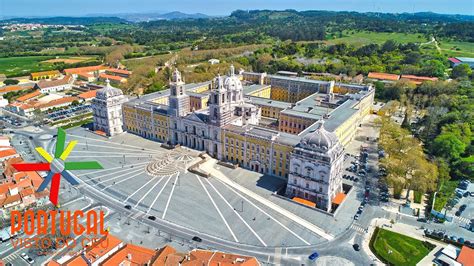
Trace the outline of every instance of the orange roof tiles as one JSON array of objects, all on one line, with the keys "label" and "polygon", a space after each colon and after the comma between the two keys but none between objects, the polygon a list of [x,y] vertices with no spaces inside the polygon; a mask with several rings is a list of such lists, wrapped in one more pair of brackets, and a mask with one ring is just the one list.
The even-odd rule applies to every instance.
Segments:
[{"label": "orange roof tiles", "polygon": [[340,205],[344,200],[346,196],[344,193],[341,192],[337,194],[334,198],[332,202],[334,204]]},{"label": "orange roof tiles", "polygon": [[29,196],[34,195],[35,191],[31,188],[26,188],[22,190],[21,189],[20,194],[21,198],[23,198]]},{"label": "orange roof tiles", "polygon": [[[107,235],[100,240],[96,242],[90,247],[89,247],[84,256],[86,258],[92,263],[103,256],[122,243],[123,242],[119,239],[115,237],[110,234]],[[78,265],[83,265],[82,262],[85,262],[82,256],[78,256],[78,257],[68,263],[67,265],[75,266]],[[101,241],[107,241],[108,245],[100,245]]]},{"label": "orange roof tiles", "polygon": [[299,203],[306,205],[310,207],[316,207],[316,203],[312,202],[308,200],[297,197],[293,197],[293,199],[292,200]]},{"label": "orange roof tiles", "polygon": [[109,68],[111,69],[107,69],[106,72],[114,73],[119,74],[129,75],[133,72],[123,69],[115,69]]},{"label": "orange roof tiles", "polygon": [[401,79],[409,80],[410,81],[418,85],[422,83],[422,82],[429,81],[438,81],[438,78],[436,77],[417,76],[415,76],[417,75],[401,75]]},{"label": "orange roof tiles", "polygon": [[65,97],[53,100],[47,103],[36,106],[38,108],[44,108],[51,107],[71,102],[71,103],[76,100],[80,100],[76,97],[75,97],[69,96],[71,97]]},{"label": "orange roof tiles", "polygon": [[76,75],[88,78],[94,77],[94,75],[87,72],[81,72],[83,73],[79,73]]},{"label": "orange roof tiles", "polygon": [[41,92],[38,90],[35,91],[30,93],[29,93],[17,98],[16,100],[20,102],[24,102],[28,100],[41,95]]},{"label": "orange roof tiles", "polygon": [[33,77],[47,76],[52,75],[58,75],[61,73],[57,70],[53,70],[49,71],[37,72],[31,73],[32,78]]},{"label": "orange roof tiles", "polygon": [[246,256],[235,254],[230,254],[221,252],[217,252],[205,250],[194,250],[190,252],[189,259],[182,262],[182,266],[189,265],[187,266],[196,265],[221,266],[243,265],[244,266],[257,266],[261,264],[253,257]]},{"label": "orange roof tiles", "polygon": [[395,81],[399,80],[400,76],[396,74],[381,73],[377,72],[369,72],[368,77],[369,78],[373,79],[388,80]]},{"label": "orange roof tiles", "polygon": [[105,266],[128,265],[146,265],[150,262],[154,255],[155,255],[156,251],[146,248],[130,244],[127,244],[122,248],[111,256],[100,265]]},{"label": "orange roof tiles", "polygon": [[24,87],[13,85],[12,86],[8,86],[2,87],[0,89],[0,94],[8,93],[8,92],[24,90],[29,89]]},{"label": "orange roof tiles", "polygon": [[21,201],[21,196],[18,194],[14,195],[8,195],[5,200],[2,204],[2,206],[3,206],[17,202]]},{"label": "orange roof tiles", "polygon": [[458,262],[463,264],[463,266],[474,266],[474,249],[470,248],[466,246],[463,246],[457,259]]},{"label": "orange roof tiles", "polygon": [[163,266],[167,265],[167,259],[169,255],[176,253],[176,251],[173,247],[166,245],[166,246],[160,249],[157,254],[156,258],[154,258],[154,262],[153,262],[152,266]]},{"label": "orange roof tiles", "polygon": [[95,90],[89,90],[91,91],[84,92],[78,95],[79,98],[86,99],[95,98],[96,96],[97,91]]},{"label": "orange roof tiles", "polygon": [[118,76],[104,74],[100,74],[99,77],[103,79],[106,79],[113,80],[121,82],[125,80],[125,78]]},{"label": "orange roof tiles", "polygon": [[82,67],[76,68],[64,69],[64,73],[69,75],[74,74],[76,74],[88,72],[93,72],[108,69],[108,67],[101,65],[99,65],[97,66]]},{"label": "orange roof tiles", "polygon": [[16,154],[17,154],[16,150],[13,148],[9,149],[0,151],[0,159],[2,158],[14,156]]},{"label": "orange roof tiles", "polygon": [[61,79],[51,80],[42,80],[37,83],[37,87],[42,88],[46,88],[58,86],[64,85],[70,83],[71,79],[71,76],[65,76],[65,77]]}]

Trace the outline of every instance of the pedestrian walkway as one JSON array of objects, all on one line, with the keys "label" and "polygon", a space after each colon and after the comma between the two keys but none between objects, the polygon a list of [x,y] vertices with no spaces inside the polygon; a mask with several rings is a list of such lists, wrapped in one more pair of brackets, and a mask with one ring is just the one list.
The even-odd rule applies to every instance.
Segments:
[{"label": "pedestrian walkway", "polygon": [[470,224],[470,220],[469,219],[464,217],[460,217],[454,216],[453,222],[461,225],[468,225]]},{"label": "pedestrian walkway", "polygon": [[277,212],[289,219],[320,236],[328,240],[334,239],[334,236],[324,231],[324,230],[310,222],[294,214],[274,203],[267,199],[244,187],[236,183],[228,178],[221,172],[215,168],[217,160],[213,159],[209,159],[208,161],[200,165],[201,169],[210,173],[214,177],[224,183],[255,200]]},{"label": "pedestrian walkway", "polygon": [[9,255],[4,258],[1,259],[6,263],[12,263],[14,265],[13,261],[14,261],[21,257],[20,256],[18,253],[13,253]]},{"label": "pedestrian walkway", "polygon": [[364,229],[361,225],[354,223],[352,224],[351,224],[350,228],[356,231],[357,232],[364,234],[368,232],[367,231],[365,227]]}]

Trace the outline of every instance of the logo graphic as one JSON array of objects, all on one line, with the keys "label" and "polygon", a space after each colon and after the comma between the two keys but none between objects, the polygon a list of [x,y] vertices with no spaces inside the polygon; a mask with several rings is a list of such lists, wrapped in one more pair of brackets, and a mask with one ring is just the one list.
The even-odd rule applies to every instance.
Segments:
[{"label": "logo graphic", "polygon": [[64,162],[77,144],[77,140],[71,140],[65,149],[66,132],[62,128],[58,128],[57,140],[55,148],[54,158],[45,150],[41,147],[37,147],[36,150],[48,163],[33,163],[13,164],[12,166],[18,171],[49,171],[49,173],[41,184],[37,191],[42,191],[51,183],[49,199],[56,207],[58,204],[58,197],[61,175],[71,184],[76,185],[80,183],[66,170],[76,170],[99,169],[103,168],[100,163],[95,161],[73,162]]}]

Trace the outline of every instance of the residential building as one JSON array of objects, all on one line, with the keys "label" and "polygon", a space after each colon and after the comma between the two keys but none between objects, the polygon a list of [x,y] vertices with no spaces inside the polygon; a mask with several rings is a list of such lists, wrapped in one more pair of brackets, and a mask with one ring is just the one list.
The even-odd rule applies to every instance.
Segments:
[{"label": "residential building", "polygon": [[98,79],[101,81],[106,82],[104,81],[109,80],[109,82],[116,84],[119,84],[127,82],[127,79],[121,76],[109,75],[110,74],[101,73],[103,74],[99,74]]},{"label": "residential building", "polygon": [[461,64],[467,64],[470,68],[474,68],[474,58],[464,57],[456,57],[452,58],[449,58],[448,60],[452,68],[453,67],[454,67]]},{"label": "residential building", "polygon": [[413,75],[401,75],[400,79],[402,80],[406,80],[410,81],[415,84],[418,85],[422,84],[424,82],[429,81],[433,82],[438,81],[438,78],[434,77],[419,76]]},{"label": "residential building", "polygon": [[108,68],[110,69],[106,69],[105,73],[109,75],[117,76],[125,78],[129,78],[132,73],[131,71],[124,69],[120,69]]},{"label": "residential building", "polygon": [[42,80],[38,82],[35,86],[35,89],[39,90],[42,93],[48,93],[61,91],[68,90],[72,88],[72,77],[70,76],[65,76],[65,77],[61,79],[51,80]]},{"label": "residential building", "polygon": [[82,73],[94,74],[92,75],[97,76],[101,73],[104,73],[106,69],[108,69],[109,68],[107,66],[99,65],[96,66],[91,66],[75,68],[64,69],[63,71],[65,75],[70,75],[74,78],[78,78],[78,75]]},{"label": "residential building", "polygon": [[0,95],[0,108],[3,108],[7,106],[9,102],[7,101],[9,100],[2,98],[4,97]]},{"label": "residential building", "polygon": [[107,79],[107,84],[104,88],[97,91],[96,96],[92,101],[92,105],[94,121],[94,130],[99,131],[104,133],[108,136],[114,136],[123,132],[123,127],[122,106],[127,100],[120,89],[115,88],[111,86]]},{"label": "residential building", "polygon": [[216,59],[209,59],[208,62],[212,65],[219,64],[220,62],[220,60]]},{"label": "residential building", "polygon": [[77,79],[89,82],[93,82],[97,80],[96,76],[93,74],[86,72],[81,72],[83,73],[78,73],[77,75]]},{"label": "residential building", "polygon": [[61,74],[58,70],[50,70],[52,71],[34,72],[30,74],[30,79],[34,81],[36,81],[44,79],[53,79],[58,78],[62,75]]},{"label": "residential building", "polygon": [[457,262],[462,264],[464,266],[474,266],[474,249],[464,245],[465,246],[462,246],[461,250],[456,260]]},{"label": "residential building", "polygon": [[25,102],[32,99],[36,98],[42,95],[42,94],[40,90],[36,90],[32,92],[24,95],[17,98],[16,101],[21,102]]},{"label": "residential building", "polygon": [[[180,253],[170,246],[166,246],[156,250],[125,243],[113,235],[109,234],[91,243],[86,247],[74,254],[67,254],[58,259],[47,262],[46,266],[75,266],[80,265],[103,266],[128,265],[174,266],[179,265],[185,266],[201,265],[220,266],[228,265],[259,266],[260,264],[256,258],[242,255],[225,253],[221,252],[195,249],[188,253]],[[5,237],[10,238],[8,231]]]}]

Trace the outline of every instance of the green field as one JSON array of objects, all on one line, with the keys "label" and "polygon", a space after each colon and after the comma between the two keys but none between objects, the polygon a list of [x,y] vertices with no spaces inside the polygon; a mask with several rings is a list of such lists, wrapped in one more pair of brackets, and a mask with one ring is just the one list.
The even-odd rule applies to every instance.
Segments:
[{"label": "green field", "polygon": [[325,41],[330,44],[344,43],[351,44],[357,46],[361,46],[373,43],[381,44],[390,39],[394,40],[400,43],[406,43],[410,42],[417,43],[422,43],[430,41],[421,34],[416,34],[394,33],[372,32],[362,31],[364,32],[359,32],[343,31],[343,37],[339,38],[339,37]]},{"label": "green field", "polygon": [[406,266],[411,265],[415,265],[425,257],[434,247],[432,244],[415,239],[407,236],[383,229],[377,228],[372,238],[370,243],[372,251],[376,254],[379,259],[391,265],[401,265]]},{"label": "green field", "polygon": [[[59,69],[57,64],[44,62],[42,61],[57,58],[53,56],[26,56],[24,57],[14,57],[0,58],[0,73],[4,74],[8,77],[15,77],[28,75],[32,72],[34,72]],[[62,56],[58,58],[66,59],[64,58],[78,59],[78,57],[72,57]],[[95,57],[90,56],[86,61],[95,59]]]},{"label": "green field", "polygon": [[474,57],[474,43],[467,42],[463,42],[449,41],[440,40],[439,42],[439,46],[441,50],[442,53],[445,54],[450,57],[458,57],[456,56],[463,57]]},{"label": "green field", "polygon": [[44,64],[39,62],[53,58],[55,57],[49,56],[28,56],[26,57],[16,57],[0,58],[0,72],[8,76],[9,77],[14,76],[18,76],[27,75],[32,72],[55,69],[55,66],[51,64]]}]

